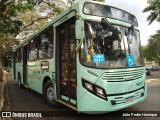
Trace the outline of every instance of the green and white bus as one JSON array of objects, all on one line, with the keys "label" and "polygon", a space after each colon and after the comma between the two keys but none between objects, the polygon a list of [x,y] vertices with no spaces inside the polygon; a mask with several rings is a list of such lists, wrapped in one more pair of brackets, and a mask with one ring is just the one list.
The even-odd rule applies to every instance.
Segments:
[{"label": "green and white bus", "polygon": [[13,50],[14,58],[13,63],[14,75],[14,79],[18,81],[19,87],[24,87],[32,89],[37,92],[44,95],[45,98],[49,105],[56,107],[60,103],[80,112],[89,113],[105,113],[110,111],[114,111],[128,107],[145,100],[147,96],[147,86],[145,82],[146,76],[141,53],[140,33],[138,29],[138,23],[136,17],[128,12],[112,6],[109,6],[103,3],[80,0],[79,2],[75,3],[66,10],[53,19],[50,23],[31,36]]}]

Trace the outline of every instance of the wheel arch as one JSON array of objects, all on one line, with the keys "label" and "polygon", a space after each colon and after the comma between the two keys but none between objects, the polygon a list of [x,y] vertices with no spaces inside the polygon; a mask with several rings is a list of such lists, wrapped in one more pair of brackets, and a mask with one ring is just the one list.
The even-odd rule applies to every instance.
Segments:
[{"label": "wheel arch", "polygon": [[45,76],[43,80],[42,89],[42,93],[44,93],[44,87],[47,82],[47,81],[51,81],[52,82],[50,77],[49,76]]}]

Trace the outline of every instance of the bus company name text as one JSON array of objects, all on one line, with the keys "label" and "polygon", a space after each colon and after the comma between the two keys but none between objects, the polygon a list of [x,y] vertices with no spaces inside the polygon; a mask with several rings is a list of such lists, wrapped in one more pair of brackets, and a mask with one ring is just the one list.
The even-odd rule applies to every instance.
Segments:
[{"label": "bus company name text", "polygon": [[2,117],[14,117],[12,118],[17,117],[42,117],[41,113],[31,112],[2,112]]}]

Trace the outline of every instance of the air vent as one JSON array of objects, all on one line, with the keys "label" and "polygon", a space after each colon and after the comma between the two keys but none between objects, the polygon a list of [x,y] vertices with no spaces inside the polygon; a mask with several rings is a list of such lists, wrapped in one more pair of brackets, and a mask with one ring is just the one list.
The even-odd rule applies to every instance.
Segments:
[{"label": "air vent", "polygon": [[118,82],[129,81],[139,79],[143,77],[144,73],[144,69],[139,69],[135,70],[130,70],[126,71],[128,70],[123,71],[125,70],[113,72],[105,72],[102,78],[102,79],[107,81],[108,82]]}]

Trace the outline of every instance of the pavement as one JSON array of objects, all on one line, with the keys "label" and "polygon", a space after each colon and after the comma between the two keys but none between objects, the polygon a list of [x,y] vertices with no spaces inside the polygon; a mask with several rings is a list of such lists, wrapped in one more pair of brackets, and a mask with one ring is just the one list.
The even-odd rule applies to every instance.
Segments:
[{"label": "pavement", "polygon": [[8,75],[4,72],[3,71],[4,77],[3,75],[3,79],[4,80],[0,81],[0,111],[2,111],[4,100],[4,92],[7,81],[7,76],[5,75]]},{"label": "pavement", "polygon": [[148,85],[160,85],[160,71],[155,71],[157,72],[152,72],[151,76],[147,76],[146,81]]},{"label": "pavement", "polygon": [[4,100],[3,96],[4,92],[4,90],[5,82],[0,82],[0,110],[1,112]]}]

